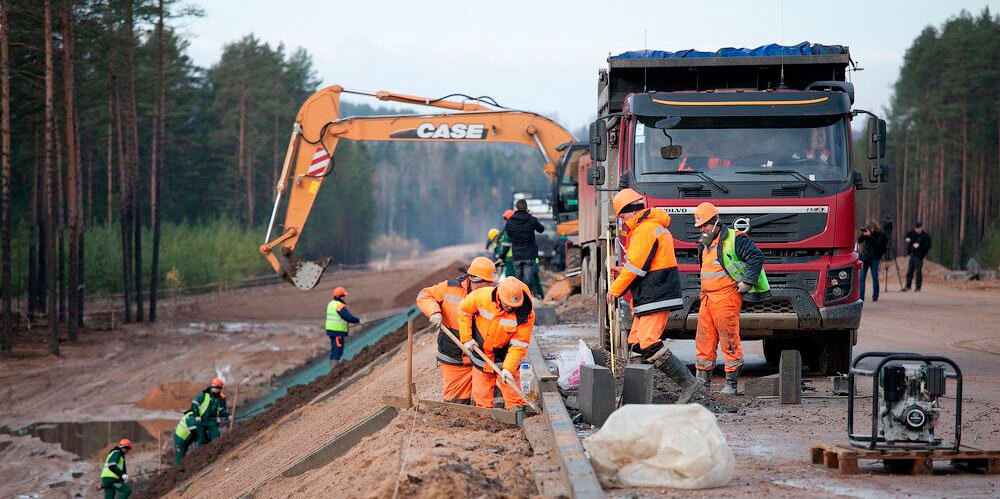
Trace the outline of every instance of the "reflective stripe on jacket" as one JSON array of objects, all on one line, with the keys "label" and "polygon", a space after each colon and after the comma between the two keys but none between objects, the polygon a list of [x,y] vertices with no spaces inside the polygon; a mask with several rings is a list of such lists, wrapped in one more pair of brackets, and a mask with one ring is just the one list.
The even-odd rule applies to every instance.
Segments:
[{"label": "reflective stripe on jacket", "polygon": [[621,271],[610,287],[610,293],[616,297],[622,296],[626,291],[631,291],[633,312],[637,316],[643,315],[663,310],[677,310],[683,307],[680,282],[672,236],[669,231],[670,217],[663,209],[648,208],[639,212],[624,223],[629,230],[626,242],[627,250]]},{"label": "reflective stripe on jacket", "polygon": [[744,296],[745,301],[760,301],[770,297],[770,289],[763,267],[763,255],[746,234],[723,226],[712,245],[706,248],[702,245],[699,249],[699,257],[701,261],[701,291],[710,293],[727,290],[727,288],[735,288],[738,282],[746,282],[752,286]]},{"label": "reflective stripe on jacket", "polygon": [[331,300],[328,304],[326,314],[325,329],[331,331],[344,332],[348,331],[348,322],[340,316],[339,311],[347,306],[344,303],[338,300]]},{"label": "reflective stripe on jacket", "polygon": [[229,417],[228,409],[226,406],[224,393],[219,393],[218,397],[214,397],[207,389],[194,398],[192,402],[192,412],[198,416],[203,418],[202,425],[212,421],[205,421],[210,418]]},{"label": "reflective stripe on jacket", "polygon": [[101,474],[101,478],[109,478],[119,480],[121,480],[121,475],[126,473],[126,467],[124,454],[117,446],[107,455]]},{"label": "reflective stripe on jacket", "polygon": [[[463,343],[474,339],[489,359],[500,367],[513,373],[517,370],[528,348],[535,319],[531,295],[527,287],[523,286],[524,304],[510,313],[505,312],[496,295],[495,287],[485,287],[471,292],[459,305],[459,323],[460,339]],[[487,373],[493,372],[475,353],[470,359],[475,367]]]},{"label": "reflective stripe on jacket", "polygon": [[[458,333],[459,323],[458,304],[468,295],[469,283],[468,275],[441,282],[433,286],[424,288],[417,294],[416,303],[423,314],[428,317],[436,313],[442,313],[442,325],[453,332]],[[437,335],[438,352],[437,357],[438,361],[451,365],[466,365],[462,350],[456,345],[442,332],[438,330]]]}]

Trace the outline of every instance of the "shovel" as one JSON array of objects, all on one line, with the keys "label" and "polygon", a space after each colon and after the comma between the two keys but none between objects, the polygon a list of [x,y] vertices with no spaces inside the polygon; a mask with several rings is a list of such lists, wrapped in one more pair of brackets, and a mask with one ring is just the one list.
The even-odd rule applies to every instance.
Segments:
[{"label": "shovel", "polygon": [[[506,385],[512,389],[527,403],[529,407],[537,413],[542,412],[538,405],[528,399],[521,389],[513,383],[505,382]],[[440,325],[440,330],[446,334],[463,352],[471,358],[472,354],[451,331]],[[473,347],[475,351],[495,373],[499,374],[502,370],[493,362],[488,358],[485,355],[478,345]]]}]

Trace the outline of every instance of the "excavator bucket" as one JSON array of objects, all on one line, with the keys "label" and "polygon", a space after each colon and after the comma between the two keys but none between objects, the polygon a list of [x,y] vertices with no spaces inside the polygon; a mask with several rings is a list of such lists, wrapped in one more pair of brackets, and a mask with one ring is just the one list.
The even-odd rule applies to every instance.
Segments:
[{"label": "excavator bucket", "polygon": [[317,285],[325,270],[331,261],[331,257],[327,257],[318,261],[310,261],[302,260],[293,252],[289,251],[281,257],[281,277],[291,284],[302,290],[310,290]]}]

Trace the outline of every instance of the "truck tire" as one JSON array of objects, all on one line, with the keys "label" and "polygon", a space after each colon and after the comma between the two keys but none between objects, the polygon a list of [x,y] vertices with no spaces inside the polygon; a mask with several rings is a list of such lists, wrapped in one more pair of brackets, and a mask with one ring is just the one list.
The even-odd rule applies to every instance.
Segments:
[{"label": "truck tire", "polygon": [[763,346],[762,346],[765,359],[767,363],[777,366],[780,360],[781,351],[789,349],[800,349],[798,345],[792,344],[787,340],[770,338],[762,340]]},{"label": "truck tire", "polygon": [[811,364],[812,369],[822,375],[829,375],[846,374],[849,370],[852,352],[852,335],[850,330],[827,332],[820,337],[821,341],[815,342],[816,346],[815,359],[815,364]]}]

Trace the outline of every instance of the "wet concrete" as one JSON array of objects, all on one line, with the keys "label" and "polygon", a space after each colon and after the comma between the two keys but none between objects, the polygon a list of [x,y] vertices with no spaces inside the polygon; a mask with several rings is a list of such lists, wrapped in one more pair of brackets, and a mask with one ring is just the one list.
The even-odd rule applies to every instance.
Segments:
[{"label": "wet concrete", "polygon": [[133,421],[82,422],[38,423],[25,426],[4,427],[0,428],[0,433],[15,436],[34,436],[47,443],[57,443],[64,450],[85,459],[89,459],[99,454],[112,443],[124,438],[130,439],[136,449],[146,443],[157,443],[157,433],[168,431],[177,423],[171,420],[147,420]]}]

